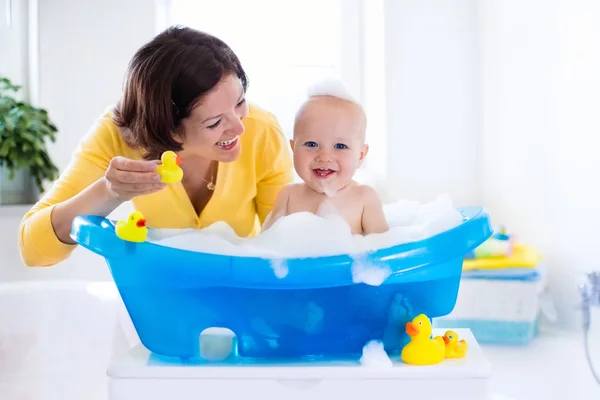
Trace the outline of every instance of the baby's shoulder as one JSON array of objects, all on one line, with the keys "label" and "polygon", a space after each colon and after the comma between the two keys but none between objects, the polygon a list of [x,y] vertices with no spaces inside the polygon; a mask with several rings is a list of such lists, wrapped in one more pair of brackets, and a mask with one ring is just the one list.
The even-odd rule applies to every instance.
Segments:
[{"label": "baby's shoulder", "polygon": [[290,183],[283,187],[281,191],[281,195],[287,199],[287,203],[291,205],[304,204],[308,202],[312,202],[317,201],[320,197],[320,195],[313,191],[306,183],[302,182],[293,182],[295,183]]},{"label": "baby's shoulder", "polygon": [[360,203],[364,207],[370,205],[381,204],[381,199],[376,189],[371,186],[357,183],[353,188],[352,192],[348,193],[356,202]]},{"label": "baby's shoulder", "polygon": [[375,189],[371,186],[364,184],[362,184],[356,183],[353,188],[352,194],[355,196],[359,196],[362,199],[370,199],[379,198],[379,195]]}]

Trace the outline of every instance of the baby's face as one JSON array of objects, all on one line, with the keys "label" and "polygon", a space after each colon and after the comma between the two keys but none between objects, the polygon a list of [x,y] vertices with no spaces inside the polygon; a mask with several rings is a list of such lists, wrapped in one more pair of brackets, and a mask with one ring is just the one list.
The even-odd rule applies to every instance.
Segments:
[{"label": "baby's face", "polygon": [[360,107],[350,102],[327,96],[322,96],[309,100],[298,114],[294,128],[294,138],[291,142],[294,154],[294,163],[295,169],[300,178],[314,190],[320,193],[333,193],[347,186],[352,180],[357,169],[361,164],[369,147],[364,143],[365,127],[365,117]]}]

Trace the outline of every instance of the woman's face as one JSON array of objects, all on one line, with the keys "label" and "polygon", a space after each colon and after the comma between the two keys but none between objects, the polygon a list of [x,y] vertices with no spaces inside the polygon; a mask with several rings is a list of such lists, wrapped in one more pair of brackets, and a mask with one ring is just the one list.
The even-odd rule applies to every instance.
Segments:
[{"label": "woman's face", "polygon": [[248,113],[248,106],[245,100],[245,95],[241,81],[233,74],[224,77],[213,90],[204,96],[202,100],[192,111],[189,117],[181,120],[185,134],[183,140],[183,154],[198,155],[204,158],[224,162],[230,162],[236,160],[241,153],[241,144],[239,138],[244,132],[242,120]]}]

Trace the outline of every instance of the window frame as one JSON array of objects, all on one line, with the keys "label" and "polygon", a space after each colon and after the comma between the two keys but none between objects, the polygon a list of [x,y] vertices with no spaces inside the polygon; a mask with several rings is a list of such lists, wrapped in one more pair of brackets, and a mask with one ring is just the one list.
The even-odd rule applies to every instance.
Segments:
[{"label": "window frame", "polygon": [[[385,90],[383,82],[385,78],[382,74],[385,61],[383,50],[383,37],[384,33],[383,16],[384,0],[341,0],[341,46],[337,59],[337,68],[342,79],[356,98],[363,105],[368,116],[368,127],[367,138],[370,148],[366,161],[362,168],[362,172],[368,176],[367,180],[380,179],[385,179],[386,172],[385,125]],[[155,0],[156,14],[156,29],[157,33],[163,30],[174,23],[171,10],[173,5],[171,0]],[[380,46],[371,48],[367,42],[381,41]]]}]

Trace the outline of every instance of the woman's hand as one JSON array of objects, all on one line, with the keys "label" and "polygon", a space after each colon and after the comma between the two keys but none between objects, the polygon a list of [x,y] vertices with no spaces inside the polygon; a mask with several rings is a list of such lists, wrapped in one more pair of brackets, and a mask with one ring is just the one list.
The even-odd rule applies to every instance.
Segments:
[{"label": "woman's hand", "polygon": [[116,157],[111,160],[103,178],[97,180],[76,195],[56,205],[51,213],[51,221],[55,234],[60,241],[67,244],[75,244],[70,235],[73,220],[77,215],[90,214],[104,217],[108,215],[123,203],[137,196],[152,193],[162,190],[167,184],[160,182],[160,176],[156,171],[160,161],[145,161],[133,160],[122,157]]},{"label": "woman's hand", "polygon": [[160,182],[161,176],[156,172],[159,160],[152,161],[134,160],[121,157],[115,157],[111,161],[107,170],[104,178],[109,195],[113,200],[127,201],[137,196],[149,194],[162,190],[168,184]]}]

